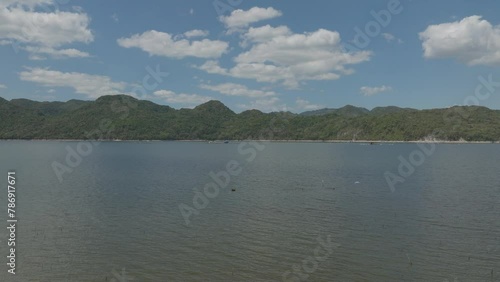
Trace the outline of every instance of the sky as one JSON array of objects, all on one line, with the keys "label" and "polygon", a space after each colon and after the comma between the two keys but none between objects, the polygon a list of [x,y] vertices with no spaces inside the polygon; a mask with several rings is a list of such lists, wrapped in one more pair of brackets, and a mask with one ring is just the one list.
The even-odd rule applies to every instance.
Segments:
[{"label": "sky", "polygon": [[266,112],[282,110],[296,112],[353,105],[370,109],[380,106],[395,106],[421,109],[444,108],[456,105],[479,105],[500,110],[500,1],[430,0],[269,1],[229,0],[147,0],[143,1],[91,0],[2,0],[0,4],[0,97],[7,99],[25,98],[40,101],[94,100],[103,95],[125,94],[176,108],[192,108],[210,100],[219,100],[235,112],[256,109]]}]

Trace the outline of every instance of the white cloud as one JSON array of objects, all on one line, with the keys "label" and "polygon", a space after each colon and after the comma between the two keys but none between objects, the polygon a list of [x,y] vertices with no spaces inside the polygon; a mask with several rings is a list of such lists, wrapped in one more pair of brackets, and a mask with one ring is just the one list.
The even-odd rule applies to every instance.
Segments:
[{"label": "white cloud", "polygon": [[395,41],[400,44],[404,42],[400,39],[389,33],[382,33],[381,35],[383,36],[386,41],[390,43],[394,41]]},{"label": "white cloud", "polygon": [[248,97],[253,98],[258,98],[274,96],[277,94],[273,91],[269,91],[255,90],[249,89],[245,86],[240,84],[230,83],[223,83],[225,84],[214,85],[210,85],[204,84],[200,85],[200,88],[218,92],[225,95],[232,96]]},{"label": "white cloud", "polygon": [[30,60],[39,61],[46,60],[47,58],[38,54],[30,54],[29,58]]},{"label": "white cloud", "polygon": [[236,65],[230,69],[224,69],[213,61],[208,62],[198,68],[210,73],[223,74],[239,78],[253,79],[259,82],[268,82],[272,83],[279,82],[290,88],[298,88],[300,82],[310,80],[336,80],[342,75],[352,74],[354,71],[345,66],[361,63],[370,60],[371,51],[347,52],[342,48],[340,36],[338,32],[321,29],[311,33],[299,34],[293,34],[285,27],[272,28],[268,26],[259,28],[250,29],[248,33],[243,35],[244,40],[254,45],[249,50],[240,54],[234,59]]},{"label": "white cloud", "polygon": [[383,85],[384,86],[376,87],[372,87],[364,86],[360,88],[360,92],[365,96],[370,96],[385,92],[392,91],[392,87]]},{"label": "white cloud", "polygon": [[247,104],[239,104],[236,106],[244,110],[249,110],[256,109],[264,112],[279,111],[287,111],[288,109],[285,104],[278,105],[278,102],[280,102],[280,99],[276,97],[269,97],[271,98],[262,99],[258,99]]},{"label": "white cloud", "polygon": [[43,58],[44,57],[38,56],[42,54],[53,56],[51,57],[55,58],[81,58],[90,57],[90,53],[80,51],[76,49],[70,48],[72,49],[56,49],[49,47],[39,47],[29,46],[24,49],[32,54],[31,58],[35,60]]},{"label": "white cloud", "polygon": [[46,46],[56,47],[77,42],[89,43],[93,41],[93,36],[91,32],[88,28],[89,20],[88,16],[84,14],[57,11],[50,13],[43,13],[30,11],[17,8],[5,8],[0,10],[0,26],[3,26],[0,30],[0,38],[5,40],[18,41],[24,43],[40,44]]},{"label": "white cloud", "polygon": [[104,95],[113,95],[123,93],[127,87],[127,83],[121,82],[114,82],[108,76],[93,75],[82,73],[71,72],[67,73],[40,68],[28,68],[27,70],[20,73],[19,75],[21,80],[37,83],[45,87],[66,87],[73,88],[76,93],[83,94],[90,98],[97,98]]},{"label": "white cloud", "polygon": [[324,106],[310,103],[310,102],[301,98],[297,98],[296,101],[296,107],[300,110],[316,110],[322,108],[324,108]]},{"label": "white cloud", "polygon": [[268,82],[273,83],[278,82],[282,80],[284,85],[290,88],[298,88],[298,82],[292,71],[289,67],[285,66],[277,66],[272,64],[258,63],[239,63],[230,70],[230,75],[238,78],[242,78],[253,79],[259,82]]},{"label": "white cloud", "polygon": [[390,42],[396,39],[397,38],[393,35],[389,33],[382,33],[382,35],[386,40],[386,41]]},{"label": "white cloud", "polygon": [[208,60],[210,61],[207,61],[203,64],[199,66],[193,66],[208,73],[213,74],[228,75],[228,71],[225,69],[219,66],[218,62],[213,60]]},{"label": "white cloud", "polygon": [[182,93],[178,94],[172,91],[168,90],[158,90],[153,93],[155,96],[164,100],[169,103],[178,104],[197,105],[213,100],[213,98],[208,96],[203,96],[195,94],[188,94]]},{"label": "white cloud", "polygon": [[247,11],[239,9],[235,10],[228,16],[220,16],[219,19],[221,22],[225,24],[226,28],[228,28],[230,32],[236,31],[247,27],[253,23],[278,17],[282,15],[281,12],[271,7],[266,8],[254,7]]},{"label": "white cloud", "polygon": [[6,86],[2,84],[0,84],[0,89],[7,89],[7,86]]},{"label": "white cloud", "polygon": [[177,40],[171,35],[167,33],[150,30],[152,31],[147,31],[142,34],[136,34],[128,38],[121,38],[117,40],[118,44],[122,47],[127,48],[137,47],[146,52],[150,55],[154,55],[175,58],[193,57],[206,58],[218,58],[224,53],[225,53],[228,47],[228,43],[221,41],[204,39],[200,41],[190,41],[186,39],[181,39]]},{"label": "white cloud", "polygon": [[256,28],[252,27],[244,34],[242,36],[244,40],[241,44],[243,47],[247,46],[249,42],[260,43],[268,41],[279,36],[286,36],[292,34],[291,30],[286,26],[272,27],[269,25]]},{"label": "white cloud", "polygon": [[[51,48],[55,51],[51,53],[57,53],[55,49],[67,44],[82,43],[88,44],[94,40],[93,34],[89,28],[90,19],[84,12],[61,12],[57,7],[57,3],[51,0],[9,0],[3,1],[0,5],[0,41],[4,44],[8,43],[15,44],[22,49],[25,47],[36,47]],[[58,55],[67,53],[67,50],[62,50]],[[43,9],[39,7],[43,5]],[[34,7],[38,7],[37,11]]]},{"label": "white cloud", "polygon": [[429,59],[440,58],[453,58],[461,62],[471,66],[476,65],[500,65],[500,26],[494,26],[480,16],[474,15],[455,22],[438,24],[428,26],[427,29],[419,34],[424,52],[424,57]]},{"label": "white cloud", "polygon": [[209,31],[205,30],[200,30],[196,29],[194,30],[188,31],[184,33],[184,36],[188,38],[197,37],[205,37],[209,35]]},{"label": "white cloud", "polygon": [[32,9],[37,6],[48,6],[56,4],[54,0],[2,0],[2,2],[0,2],[0,8],[13,7],[26,7],[30,9]]}]

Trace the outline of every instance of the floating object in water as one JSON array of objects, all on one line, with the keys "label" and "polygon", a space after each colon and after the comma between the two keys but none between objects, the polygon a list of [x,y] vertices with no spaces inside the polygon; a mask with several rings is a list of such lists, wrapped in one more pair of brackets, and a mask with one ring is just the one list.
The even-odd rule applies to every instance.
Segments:
[{"label": "floating object in water", "polygon": [[361,184],[359,183],[361,182],[357,181],[353,184]]},{"label": "floating object in water", "polygon": [[225,139],[224,144],[228,144],[229,142],[230,141],[226,140]]},{"label": "floating object in water", "polygon": [[412,265],[413,264],[408,253],[406,255],[408,259],[409,265]]},{"label": "floating object in water", "polygon": [[237,190],[234,188],[231,189],[232,193],[233,192]]}]

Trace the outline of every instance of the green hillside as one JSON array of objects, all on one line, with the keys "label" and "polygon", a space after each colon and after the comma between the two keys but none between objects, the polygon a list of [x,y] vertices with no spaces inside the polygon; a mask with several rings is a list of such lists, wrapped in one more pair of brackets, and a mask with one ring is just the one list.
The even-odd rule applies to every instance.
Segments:
[{"label": "green hillside", "polygon": [[219,101],[211,101],[191,109],[176,109],[123,95],[101,97],[95,101],[39,102],[23,99],[18,99],[10,101],[0,98],[0,139],[111,139],[134,140],[219,140],[230,139],[234,140],[249,139],[302,140],[380,140],[403,141],[421,140],[430,137],[442,140],[455,141],[463,139],[469,141],[500,141],[500,111],[477,106],[455,107],[444,109],[421,110],[393,107],[381,107],[369,110],[348,105],[339,109],[326,109],[298,114],[286,112],[264,114],[257,110],[251,110],[236,114]]}]

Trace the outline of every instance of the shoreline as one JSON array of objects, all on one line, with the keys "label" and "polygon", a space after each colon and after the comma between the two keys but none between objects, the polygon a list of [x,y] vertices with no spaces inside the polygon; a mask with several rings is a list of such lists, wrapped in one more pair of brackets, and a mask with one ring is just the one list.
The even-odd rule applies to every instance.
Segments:
[{"label": "shoreline", "polygon": [[[374,145],[381,144],[408,144],[423,143],[446,144],[500,144],[500,141],[465,141],[461,140],[457,141],[437,140],[415,140],[407,141],[393,140],[395,141],[387,140],[269,140],[247,139],[242,140],[227,140],[229,144],[243,142],[258,142],[281,143],[343,143],[366,144]],[[0,142],[10,141],[45,142],[49,141],[58,142],[172,142],[199,143],[220,144],[224,144],[226,140],[135,140],[105,139],[101,140],[81,139],[0,139]]]}]

